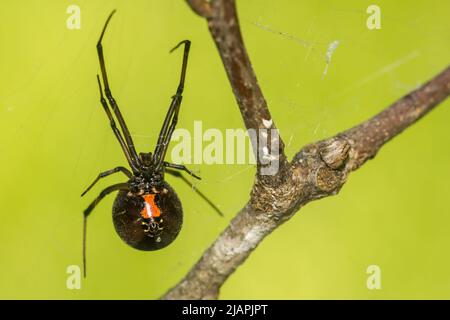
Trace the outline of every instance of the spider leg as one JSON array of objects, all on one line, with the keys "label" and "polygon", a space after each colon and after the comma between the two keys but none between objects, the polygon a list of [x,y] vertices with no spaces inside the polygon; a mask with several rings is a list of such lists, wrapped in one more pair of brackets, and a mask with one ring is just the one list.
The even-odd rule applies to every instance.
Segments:
[{"label": "spider leg", "polygon": [[192,184],[194,183],[191,182],[179,172],[177,171],[171,170],[167,170],[167,172],[175,177],[181,178],[184,182],[190,186],[203,200],[209,204],[209,206],[221,216],[224,216],[223,212],[205,195]]},{"label": "spider leg", "polygon": [[177,164],[173,164],[165,161],[164,164],[165,167],[180,170],[182,170],[186,172],[195,178],[199,180],[201,180],[201,178],[195,174],[185,166],[183,165]]},{"label": "spider leg", "polygon": [[161,169],[163,164],[164,158],[172,135],[177,123],[178,119],[178,115],[182,99],[182,95],[184,88],[185,79],[188,59],[190,47],[190,40],[184,40],[174,47],[170,52],[172,52],[179,47],[184,44],[184,51],[180,81],[176,92],[174,96],[172,96],[172,101],[165,119],[163,123],[155,150],[154,155],[155,170]]},{"label": "spider leg", "polygon": [[106,101],[103,95],[103,93],[100,79],[98,75],[97,74],[97,79],[99,87],[100,95],[100,101],[110,121],[110,125],[115,135],[119,142],[126,157],[131,168],[132,168],[133,172],[137,172],[139,169],[132,157],[130,153],[130,151],[127,145],[123,139],[121,134],[116,125],[115,121]]},{"label": "spider leg", "polygon": [[86,210],[84,210],[83,229],[83,261],[84,277],[86,277],[86,245],[87,225],[87,219],[89,215],[96,206],[104,197],[112,192],[120,190],[129,190],[129,187],[127,183],[120,183],[108,187],[103,190],[94,201],[90,204]]},{"label": "spider leg", "polygon": [[102,40],[107,27],[110,20],[116,11],[114,9],[109,16],[105,24],[97,44],[97,50],[104,86],[104,91],[107,98],[112,109],[113,110],[121,128],[130,154],[132,159],[136,165],[136,166],[140,163],[134,145],[131,135],[127,127],[123,117],[115,100],[112,95],[109,85],[105,63],[102,44]]},{"label": "spider leg", "polygon": [[167,132],[163,137],[162,142],[158,142],[157,149],[154,153],[154,157],[155,171],[157,171],[161,169],[163,165],[164,159],[169,145],[170,139],[177,124],[178,120],[178,115],[181,103],[182,97],[180,94],[179,98],[173,100],[176,104],[173,109],[174,111],[169,128],[168,127]]},{"label": "spider leg", "polygon": [[114,168],[100,173],[97,177],[81,195],[82,196],[84,196],[100,179],[106,177],[110,175],[118,172],[122,172],[129,178],[131,178],[133,176],[131,172],[127,169],[124,167],[121,166]]}]

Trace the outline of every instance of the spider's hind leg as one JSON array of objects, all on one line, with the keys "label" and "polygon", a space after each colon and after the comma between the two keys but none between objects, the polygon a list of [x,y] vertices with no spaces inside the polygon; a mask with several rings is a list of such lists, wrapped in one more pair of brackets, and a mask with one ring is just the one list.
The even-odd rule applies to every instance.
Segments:
[{"label": "spider's hind leg", "polygon": [[100,173],[97,177],[81,195],[82,196],[84,196],[99,180],[110,175],[118,172],[122,172],[130,179],[133,177],[132,173],[127,169],[124,167],[121,166],[114,168]]},{"label": "spider's hind leg", "polygon": [[201,177],[198,176],[186,167],[187,166],[177,164],[173,164],[168,162],[164,162],[164,165],[165,167],[179,170],[182,170],[186,172],[195,178],[199,180],[201,180]]},{"label": "spider's hind leg", "polygon": [[87,219],[88,217],[92,211],[105,196],[115,191],[122,190],[129,190],[129,186],[128,183],[119,183],[108,187],[104,189],[92,203],[84,210],[83,215],[84,213],[83,224],[83,263],[84,277],[86,277],[86,246],[87,224]]}]

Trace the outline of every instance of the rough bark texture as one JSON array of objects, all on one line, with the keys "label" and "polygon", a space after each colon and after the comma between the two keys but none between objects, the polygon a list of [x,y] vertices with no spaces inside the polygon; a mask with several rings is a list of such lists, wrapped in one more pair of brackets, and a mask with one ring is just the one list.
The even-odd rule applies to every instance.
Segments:
[{"label": "rough bark texture", "polygon": [[[328,139],[310,144],[301,149],[289,164],[283,151],[283,144],[280,137],[279,150],[280,171],[275,176],[265,176],[258,173],[248,203],[238,213],[229,225],[201,257],[184,278],[164,295],[161,299],[218,299],[220,288],[226,280],[245,260],[263,239],[280,225],[291,217],[304,205],[313,200],[336,194],[344,184],[350,172],[357,169],[374,156],[383,145],[430,111],[450,94],[450,66],[448,68],[418,89],[408,94],[380,113],[367,121]],[[266,102],[258,84],[241,36],[234,0],[214,0],[210,2],[189,0],[187,2],[195,12],[207,19],[209,29],[218,49],[247,129],[275,127]]]}]

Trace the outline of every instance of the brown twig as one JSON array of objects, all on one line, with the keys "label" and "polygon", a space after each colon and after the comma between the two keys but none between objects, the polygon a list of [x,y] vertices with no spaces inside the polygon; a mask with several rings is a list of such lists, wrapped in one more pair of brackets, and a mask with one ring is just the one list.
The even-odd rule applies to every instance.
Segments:
[{"label": "brown twig", "polygon": [[187,0],[187,2],[194,12],[203,17],[206,18],[210,17],[212,12],[211,9],[210,3],[206,0]]},{"label": "brown twig", "polygon": [[[184,278],[164,295],[162,299],[214,299],[218,297],[220,288],[226,280],[266,236],[297,212],[302,206],[313,200],[336,194],[344,184],[348,175],[374,156],[383,145],[419,119],[450,95],[450,66],[420,88],[405,96],[388,108],[367,121],[334,137],[308,145],[298,152],[289,164],[285,158],[281,138],[279,149],[280,169],[277,175],[269,176],[257,175],[248,203],[240,211]],[[271,125],[275,128],[267,105],[256,79],[241,36],[234,0],[212,0],[207,14],[208,26],[219,51],[247,129],[262,128],[261,123],[265,120],[270,120]],[[207,1],[188,1],[192,8],[194,2],[203,3]]]}]

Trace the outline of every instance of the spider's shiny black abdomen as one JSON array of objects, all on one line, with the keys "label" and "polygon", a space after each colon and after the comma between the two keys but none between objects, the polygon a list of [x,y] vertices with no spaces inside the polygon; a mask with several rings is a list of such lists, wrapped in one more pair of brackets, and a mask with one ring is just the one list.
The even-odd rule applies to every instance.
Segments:
[{"label": "spider's shiny black abdomen", "polygon": [[[183,215],[181,203],[176,193],[170,185],[163,181],[162,186],[153,190],[157,192],[144,195],[139,195],[124,191],[119,192],[114,202],[112,215],[114,224],[116,231],[123,241],[132,247],[141,250],[150,251],[162,249],[174,241],[180,231],[183,220]],[[149,203],[145,200],[147,197],[152,199],[151,203],[158,214],[154,216],[143,216],[143,209],[145,212],[145,206],[149,207]]]}]

